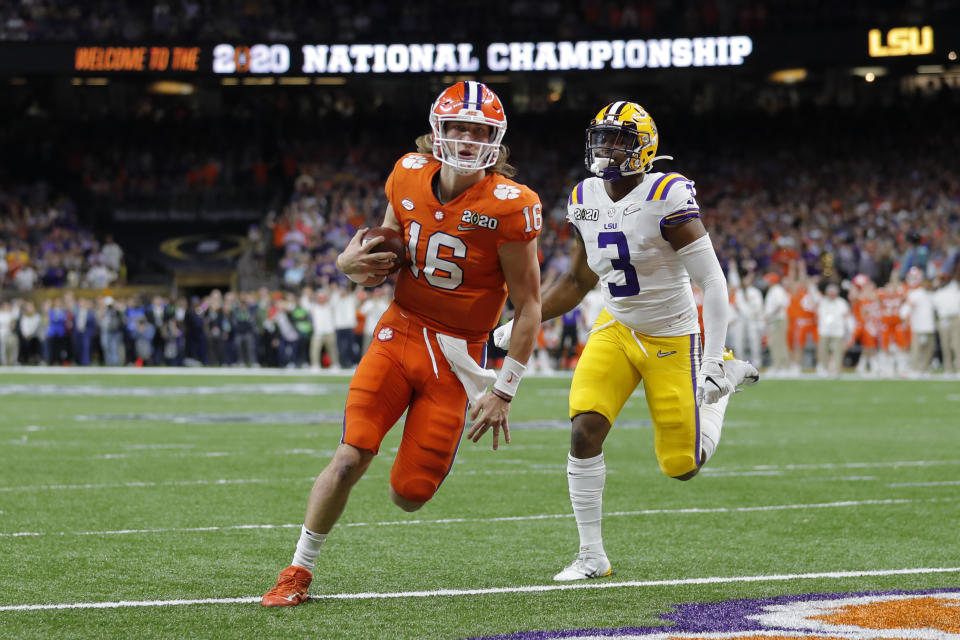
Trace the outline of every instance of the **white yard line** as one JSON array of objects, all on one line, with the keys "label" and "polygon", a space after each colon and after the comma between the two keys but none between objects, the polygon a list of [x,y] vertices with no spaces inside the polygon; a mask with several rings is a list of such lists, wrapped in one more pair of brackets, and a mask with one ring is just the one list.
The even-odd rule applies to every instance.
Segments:
[{"label": "white yard line", "polygon": [[[834,508],[883,505],[898,505],[902,504],[954,502],[953,497],[923,499],[896,499],[845,501],[819,503],[733,507],[666,509],[653,509],[604,513],[604,517],[617,517],[659,515],[715,514]],[[251,529],[269,529],[300,528],[300,523],[276,524],[259,524],[174,528],[131,529],[96,531],[27,532],[0,533],[0,538],[15,537],[123,535],[165,533],[181,533]],[[417,519],[413,520],[343,523],[336,525],[349,528],[364,527],[398,526],[529,521],[573,518],[573,513],[481,518],[452,518],[429,520]]]},{"label": "white yard line", "polygon": [[102,483],[96,484],[90,483],[82,484],[37,485],[10,487],[0,487],[0,492],[56,490],[80,490],[114,488],[139,488],[206,485],[217,486],[241,484],[267,483],[271,480],[252,478],[250,479],[229,479],[207,480],[150,482]]},{"label": "white yard line", "polygon": [[700,471],[704,476],[715,475],[731,475],[738,473],[745,475],[755,475],[762,473],[769,475],[776,475],[779,471],[811,470],[882,468],[918,467],[949,465],[960,465],[960,460],[942,460],[885,461],[871,462],[823,463],[772,465],[758,465],[744,469],[739,469],[723,467],[704,468]]},{"label": "white yard line", "polygon": [[889,483],[885,486],[892,487],[925,487],[948,486],[953,486],[960,485],[960,481],[936,481],[934,482],[922,482],[900,483]]},{"label": "white yard line", "polygon": [[[701,472],[704,477],[734,477],[777,476],[784,475],[782,470],[839,469],[843,468],[920,467],[947,465],[960,465],[960,460],[948,460],[938,461],[920,460],[916,461],[862,462],[808,465],[786,465],[782,467],[771,465],[753,470],[738,471],[721,467],[712,469],[704,468]],[[283,482],[288,480],[277,478],[271,479],[203,480],[170,482],[133,482],[109,484],[94,484],[88,483],[0,487],[0,492],[46,490],[159,487],[185,485],[212,485]],[[465,470],[462,466],[468,458],[462,458],[454,472],[457,475],[553,474],[566,468],[564,464],[533,464],[527,469],[483,470]],[[960,481],[942,481],[936,482],[890,483],[887,487],[926,487],[960,485]],[[806,478],[812,481],[855,481],[876,480],[875,476],[848,476],[850,477]],[[285,454],[306,454],[329,458],[334,450],[319,450],[301,449],[281,452]],[[224,451],[188,454],[208,457],[227,455]],[[366,474],[363,479],[383,479],[375,474]],[[97,458],[102,458],[106,455],[117,457],[128,454],[100,454]],[[510,460],[511,463],[518,464],[519,460]],[[174,454],[180,458],[184,454]]]},{"label": "white yard line", "polygon": [[[419,591],[343,593],[311,595],[310,599],[323,600],[369,600],[407,598],[451,597],[519,593],[542,593],[559,591],[622,588],[638,588],[739,583],[776,582],[816,579],[842,579],[960,572],[960,567],[931,567],[856,571],[844,571],[746,576],[732,576],[641,581],[608,582],[594,581],[571,584],[558,584],[487,588],[481,589],[442,589]],[[259,603],[261,596],[247,597],[132,601],[10,605],[0,606],[0,611],[23,611],[81,609],[100,609],[142,607],[180,606],[204,604],[248,604]]]}]

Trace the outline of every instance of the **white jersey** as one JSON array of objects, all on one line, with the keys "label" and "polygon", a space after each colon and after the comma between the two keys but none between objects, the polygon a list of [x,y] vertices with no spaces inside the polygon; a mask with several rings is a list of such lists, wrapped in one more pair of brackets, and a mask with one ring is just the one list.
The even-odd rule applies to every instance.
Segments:
[{"label": "white jersey", "polygon": [[589,178],[575,187],[568,202],[568,219],[577,229],[584,243],[589,267],[599,276],[606,309],[621,323],[643,334],[653,336],[676,336],[700,333],[698,315],[691,289],[689,275],[680,258],[661,233],[664,224],[677,224],[700,215],[692,182],[677,173],[651,173],[625,197],[615,203],[610,199],[600,178]]}]

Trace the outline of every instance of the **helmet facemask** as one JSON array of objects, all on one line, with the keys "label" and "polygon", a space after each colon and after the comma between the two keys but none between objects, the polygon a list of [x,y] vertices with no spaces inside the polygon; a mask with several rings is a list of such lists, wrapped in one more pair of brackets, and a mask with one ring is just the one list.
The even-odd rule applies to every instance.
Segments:
[{"label": "helmet facemask", "polygon": [[[431,112],[430,119],[433,142],[433,154],[439,160],[461,174],[469,174],[495,165],[499,157],[500,146],[506,130],[506,122],[485,117],[481,111],[473,115],[466,115],[461,112],[446,117]],[[446,131],[449,125],[454,122],[462,122],[488,125],[491,130],[490,138],[487,142],[471,140],[450,138]],[[468,149],[473,154],[469,157],[462,157],[460,153]]]},{"label": "helmet facemask", "polygon": [[[652,158],[657,146],[657,133],[654,127],[652,136],[649,132],[641,132],[622,125],[609,123],[591,124],[587,129],[585,156],[585,163],[590,172],[608,181],[616,181],[623,177],[647,172],[652,167]],[[613,163],[623,157],[619,164]]]}]

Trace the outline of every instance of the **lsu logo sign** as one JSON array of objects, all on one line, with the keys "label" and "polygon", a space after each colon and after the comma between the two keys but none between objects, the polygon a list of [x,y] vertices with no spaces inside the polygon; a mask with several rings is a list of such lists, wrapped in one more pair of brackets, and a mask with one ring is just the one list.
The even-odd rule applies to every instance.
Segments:
[{"label": "lsu logo sign", "polygon": [[929,25],[921,28],[913,27],[903,27],[891,29],[886,33],[886,45],[883,41],[883,34],[880,29],[873,29],[868,32],[868,49],[870,57],[888,57],[914,55],[926,55],[932,53],[934,49],[933,30]]},{"label": "lsu logo sign", "polygon": [[943,640],[960,637],[960,589],[950,588],[937,590],[793,595],[770,598],[676,605],[674,612],[660,616],[669,624],[653,627],[623,627],[611,629],[589,629],[554,632],[528,632],[496,637],[500,640],[542,640],[548,638],[580,639],[657,640],[885,640]]}]

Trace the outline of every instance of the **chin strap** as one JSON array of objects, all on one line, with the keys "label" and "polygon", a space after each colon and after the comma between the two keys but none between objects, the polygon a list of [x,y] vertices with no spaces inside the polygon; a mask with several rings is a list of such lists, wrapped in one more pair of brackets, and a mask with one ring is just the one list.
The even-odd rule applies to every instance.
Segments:
[{"label": "chin strap", "polygon": [[[663,159],[673,160],[672,156],[664,155],[660,156],[654,156],[646,166],[646,170],[624,174],[620,166],[609,166],[610,162],[610,158],[599,158],[595,160],[591,166],[591,171],[596,175],[606,181],[614,182],[619,180],[628,175],[635,175],[638,173],[645,173],[651,169],[653,164],[656,160]],[[603,165],[605,161],[607,166]]]}]

